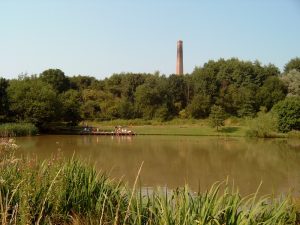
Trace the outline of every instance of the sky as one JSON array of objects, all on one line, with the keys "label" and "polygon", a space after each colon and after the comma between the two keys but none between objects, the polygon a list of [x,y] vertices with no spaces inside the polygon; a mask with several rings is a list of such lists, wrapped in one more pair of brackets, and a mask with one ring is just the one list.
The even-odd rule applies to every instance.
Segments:
[{"label": "sky", "polygon": [[0,0],[0,76],[11,79],[16,78],[21,74],[38,74],[49,68],[57,68],[63,70],[67,76],[82,75],[87,75],[102,79],[115,73],[128,72],[139,72],[152,73],[156,71],[167,75],[175,73],[176,63],[176,47],[178,39],[183,41],[184,73],[191,73],[196,66],[201,66],[209,60],[236,57],[242,60],[258,60],[263,64],[273,63],[282,70],[284,66],[291,58],[300,57],[300,0],[126,0],[4,0]]}]

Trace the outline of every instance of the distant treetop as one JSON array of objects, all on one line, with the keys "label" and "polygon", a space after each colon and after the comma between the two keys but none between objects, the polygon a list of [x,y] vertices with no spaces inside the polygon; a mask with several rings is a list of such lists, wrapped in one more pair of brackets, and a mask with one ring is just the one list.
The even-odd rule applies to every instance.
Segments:
[{"label": "distant treetop", "polygon": [[286,73],[294,69],[300,72],[300,58],[298,57],[292,59],[285,65],[284,72]]}]

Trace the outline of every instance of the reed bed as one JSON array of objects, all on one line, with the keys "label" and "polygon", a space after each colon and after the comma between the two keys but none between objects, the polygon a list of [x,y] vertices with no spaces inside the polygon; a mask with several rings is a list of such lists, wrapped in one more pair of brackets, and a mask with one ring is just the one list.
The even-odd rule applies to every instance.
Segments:
[{"label": "reed bed", "polygon": [[137,187],[138,175],[134,186],[130,188],[122,183],[111,179],[103,173],[97,173],[94,168],[74,158],[65,161],[61,155],[57,155],[46,161],[40,162],[35,158],[17,158],[13,152],[17,147],[12,140],[2,140],[0,147],[0,216],[1,224],[145,224],[188,225],[192,224],[225,225],[254,225],[262,224],[269,225],[280,224],[284,225],[293,224],[299,224],[299,218],[297,218],[297,211],[290,197],[286,196],[277,198],[269,197],[258,197],[256,193],[242,198],[238,191],[230,187],[227,182],[216,183],[208,191],[201,193],[192,193],[187,186],[172,190],[157,190],[149,192]]},{"label": "reed bed", "polygon": [[6,137],[25,136],[30,136],[35,135],[38,133],[38,129],[33,124],[29,123],[6,123],[4,124],[0,124],[0,137]]}]

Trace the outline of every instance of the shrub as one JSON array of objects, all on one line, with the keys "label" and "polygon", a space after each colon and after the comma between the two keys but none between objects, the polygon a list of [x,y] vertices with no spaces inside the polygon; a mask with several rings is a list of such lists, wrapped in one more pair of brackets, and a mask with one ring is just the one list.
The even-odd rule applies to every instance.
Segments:
[{"label": "shrub", "polygon": [[264,138],[273,137],[276,135],[277,129],[277,119],[275,115],[271,113],[267,113],[263,110],[257,114],[257,117],[252,119],[248,121],[249,130],[246,132],[246,136],[253,137],[259,137]]},{"label": "shrub", "polygon": [[287,132],[292,130],[292,129],[296,130],[300,130],[300,97],[287,97],[287,98],[279,102],[275,105],[274,106],[272,110],[273,111],[277,114],[278,118],[278,127],[279,131],[283,132]]}]

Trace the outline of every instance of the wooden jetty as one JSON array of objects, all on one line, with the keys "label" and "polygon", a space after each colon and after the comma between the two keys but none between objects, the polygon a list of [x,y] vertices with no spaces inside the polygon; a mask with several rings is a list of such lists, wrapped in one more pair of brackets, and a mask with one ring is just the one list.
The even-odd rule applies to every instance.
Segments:
[{"label": "wooden jetty", "polygon": [[99,128],[93,127],[84,127],[82,131],[79,133],[82,135],[99,135],[116,136],[130,136],[137,135],[134,132],[124,127],[118,126],[116,126],[114,131],[108,131],[100,130]]}]

